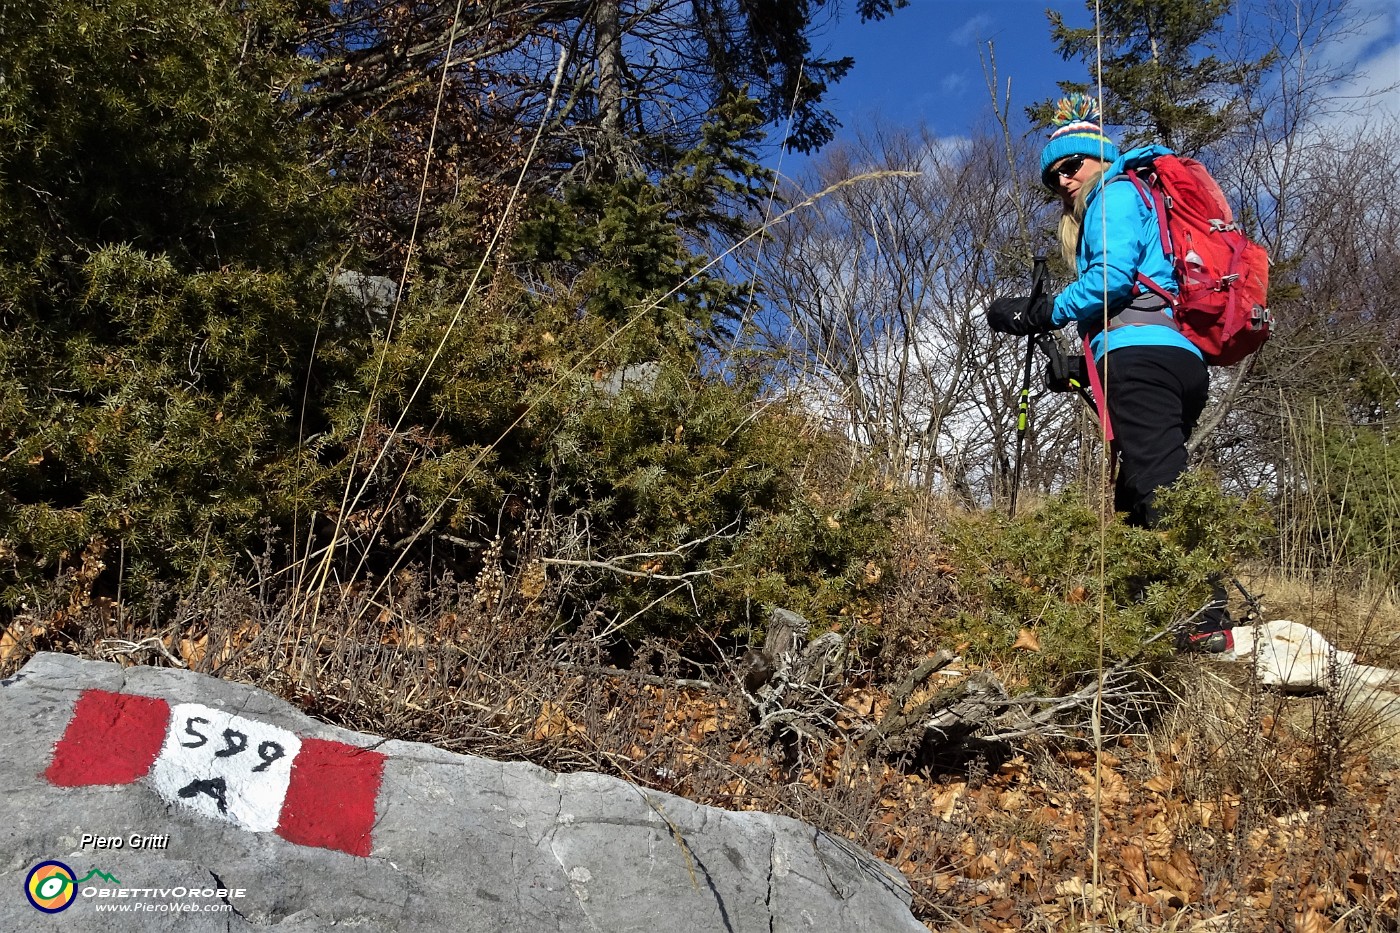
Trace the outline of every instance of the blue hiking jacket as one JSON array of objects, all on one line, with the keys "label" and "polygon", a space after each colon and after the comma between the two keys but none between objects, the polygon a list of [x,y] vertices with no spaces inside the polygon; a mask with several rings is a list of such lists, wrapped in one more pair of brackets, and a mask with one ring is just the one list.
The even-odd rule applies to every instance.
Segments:
[{"label": "blue hiking jacket", "polygon": [[[1077,322],[1081,338],[1102,327],[1105,290],[1110,311],[1122,310],[1134,297],[1135,276],[1140,272],[1174,294],[1177,290],[1173,269],[1163,251],[1156,214],[1145,204],[1135,185],[1126,181],[1112,183],[1131,163],[1171,153],[1159,145],[1128,150],[1109,166],[1088,196],[1077,252],[1077,279],[1055,298],[1052,319],[1056,327]],[[1165,324],[1130,324],[1096,334],[1090,343],[1095,360],[1101,359],[1106,352],[1126,346],[1176,346],[1203,358],[1201,353],[1183,334]]]}]

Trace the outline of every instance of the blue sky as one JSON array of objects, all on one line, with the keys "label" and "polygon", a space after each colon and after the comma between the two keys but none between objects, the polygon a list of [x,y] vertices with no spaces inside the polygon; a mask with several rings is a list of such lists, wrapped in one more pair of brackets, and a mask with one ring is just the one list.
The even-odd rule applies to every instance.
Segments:
[{"label": "blue sky", "polygon": [[[993,43],[997,72],[1003,95],[1008,78],[1012,83],[1012,99],[1021,107],[1056,93],[1056,80],[1083,80],[1083,65],[1062,60],[1054,51],[1045,14],[1046,0],[912,0],[910,6],[879,22],[862,23],[849,13],[826,29],[813,45],[831,58],[852,55],[856,62],[850,73],[827,95],[828,106],[850,131],[877,115],[897,125],[925,123],[939,135],[964,135],[991,107],[982,62],[988,40]],[[1071,25],[1087,25],[1092,21],[1081,3],[1056,4]]]},{"label": "blue sky", "polygon": [[[1010,80],[1013,116],[1020,116],[1023,107],[1057,93],[1056,80],[1083,80],[1087,74],[1081,61],[1063,61],[1053,49],[1045,9],[1057,8],[1071,26],[1091,26],[1093,17],[1082,0],[911,0],[910,5],[881,22],[862,23],[849,9],[814,38],[814,50],[831,59],[851,54],[856,62],[850,73],[827,93],[826,105],[844,125],[837,138],[868,126],[877,117],[895,125],[916,126],[922,122],[940,136],[963,136],[990,113],[990,100],[980,56],[985,54],[988,39],[993,43],[1001,94]],[[1338,37],[1327,53],[1370,72],[1366,77],[1336,91],[1346,93],[1400,85],[1400,5],[1393,0],[1350,0],[1351,24],[1364,23],[1354,35]],[[1374,99],[1373,109],[1400,117],[1400,92],[1393,90]],[[1244,32],[1258,29],[1246,13],[1240,23]]]}]

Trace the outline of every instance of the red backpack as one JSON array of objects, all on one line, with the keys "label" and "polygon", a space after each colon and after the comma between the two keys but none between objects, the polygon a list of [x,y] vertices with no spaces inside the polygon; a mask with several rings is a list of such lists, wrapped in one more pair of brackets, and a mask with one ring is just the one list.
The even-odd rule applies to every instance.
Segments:
[{"label": "red backpack", "polygon": [[1181,332],[1201,350],[1208,364],[1225,366],[1237,363],[1261,347],[1270,335],[1273,319],[1266,304],[1269,266],[1268,252],[1243,234],[1221,189],[1202,164],[1194,160],[1168,153],[1129,162],[1128,178],[1157,217],[1164,251],[1173,266],[1179,294],[1175,295],[1139,272],[1137,284],[1168,301]]}]

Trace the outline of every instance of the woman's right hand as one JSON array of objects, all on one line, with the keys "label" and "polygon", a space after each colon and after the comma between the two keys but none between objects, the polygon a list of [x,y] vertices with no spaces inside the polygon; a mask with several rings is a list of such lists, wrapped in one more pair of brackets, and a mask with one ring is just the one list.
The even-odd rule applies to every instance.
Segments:
[{"label": "woman's right hand", "polygon": [[1034,299],[1028,296],[996,299],[990,305],[987,314],[988,324],[993,331],[1020,336],[1026,336],[1048,332],[1057,328],[1052,320],[1053,302],[1044,295]]}]

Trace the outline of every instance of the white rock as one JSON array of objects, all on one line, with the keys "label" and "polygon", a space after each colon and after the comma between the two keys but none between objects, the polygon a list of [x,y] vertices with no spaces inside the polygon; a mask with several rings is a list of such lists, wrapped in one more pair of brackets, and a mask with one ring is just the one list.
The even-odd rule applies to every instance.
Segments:
[{"label": "white rock", "polygon": [[1360,697],[1380,691],[1400,691],[1400,672],[1358,663],[1354,653],[1334,647],[1322,634],[1304,624],[1288,620],[1275,620],[1254,625],[1233,628],[1234,650],[1226,659],[1254,662],[1260,683],[1294,689],[1339,689],[1349,697]]}]

